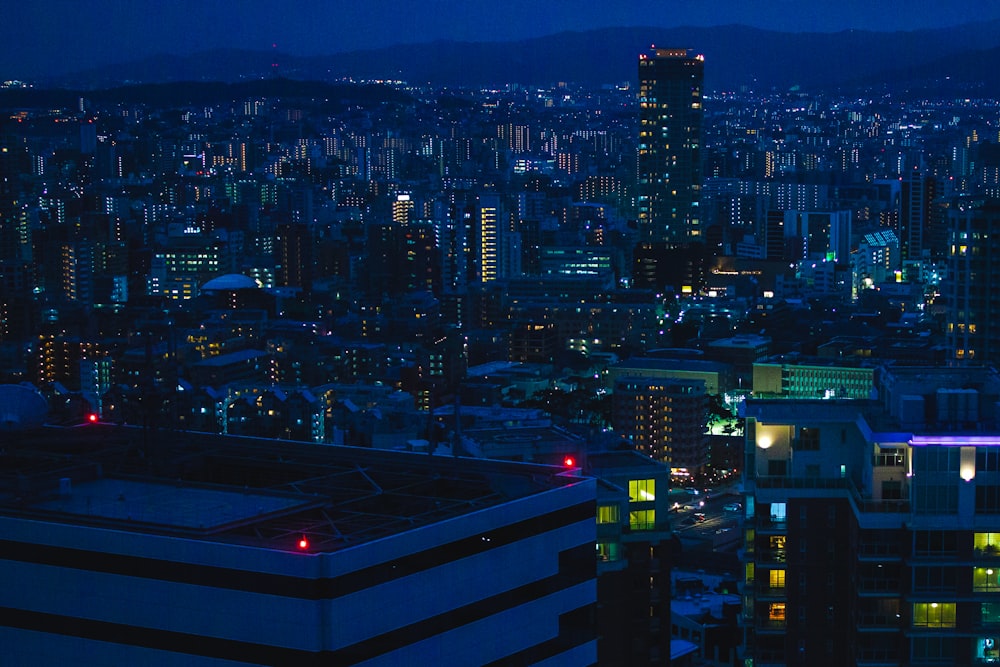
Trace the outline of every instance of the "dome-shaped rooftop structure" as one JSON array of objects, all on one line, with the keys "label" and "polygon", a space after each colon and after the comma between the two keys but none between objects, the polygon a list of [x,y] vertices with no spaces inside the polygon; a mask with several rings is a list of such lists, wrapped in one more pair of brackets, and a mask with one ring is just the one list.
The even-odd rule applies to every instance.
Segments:
[{"label": "dome-shaped rooftop structure", "polygon": [[261,287],[259,283],[254,279],[241,274],[225,274],[210,280],[202,285],[202,291],[225,291],[243,289],[257,289]]},{"label": "dome-shaped rooftop structure", "polygon": [[0,432],[19,431],[37,427],[43,424],[48,413],[48,403],[42,394],[35,388],[25,384],[0,384]]}]

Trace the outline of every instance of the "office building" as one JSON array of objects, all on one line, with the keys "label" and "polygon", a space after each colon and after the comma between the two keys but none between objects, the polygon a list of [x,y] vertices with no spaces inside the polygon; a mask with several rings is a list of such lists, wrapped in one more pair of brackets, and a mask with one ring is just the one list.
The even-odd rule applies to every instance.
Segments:
[{"label": "office building", "polygon": [[654,48],[640,55],[638,65],[640,118],[638,168],[638,208],[640,240],[645,243],[676,243],[702,240],[702,217],[699,210],[701,190],[704,57],[685,49]]},{"label": "office building", "polygon": [[595,480],[575,476],[558,467],[270,441],[177,433],[141,433],[138,429],[90,425],[72,429],[21,432],[17,456],[3,457],[4,483],[0,488],[0,523],[3,533],[0,641],[9,664],[286,665],[518,664],[587,665],[596,664]]},{"label": "office building", "polygon": [[699,381],[703,384],[705,393],[712,395],[724,394],[738,387],[732,366],[716,361],[686,358],[633,357],[615,364],[608,368],[607,381],[611,387],[620,379],[633,378],[650,378],[666,381],[673,379],[684,381]]},{"label": "office building", "polygon": [[813,357],[794,354],[777,355],[753,363],[753,395],[757,398],[778,398],[871,399],[875,392],[876,364],[868,360],[853,358],[848,359]]}]

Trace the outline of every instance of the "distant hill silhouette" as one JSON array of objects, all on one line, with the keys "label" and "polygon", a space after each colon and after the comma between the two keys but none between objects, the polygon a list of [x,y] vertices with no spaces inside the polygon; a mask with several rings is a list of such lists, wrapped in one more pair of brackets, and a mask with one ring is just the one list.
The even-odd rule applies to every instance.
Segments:
[{"label": "distant hill silhouette", "polygon": [[339,84],[282,78],[269,78],[231,83],[203,81],[172,81],[161,83],[130,84],[103,89],[86,91],[62,89],[20,88],[0,90],[0,107],[13,108],[62,108],[74,106],[81,95],[93,102],[147,104],[159,107],[180,107],[194,105],[211,105],[251,98],[279,98],[289,101],[300,101],[304,104],[328,112],[336,112],[351,104],[359,105],[406,104],[413,100],[406,92],[384,86],[353,84]]},{"label": "distant hill silhouette", "polygon": [[1000,63],[1000,20],[939,29],[902,32],[847,31],[835,33],[785,33],[735,25],[715,27],[658,28],[638,27],[562,33],[522,41],[467,43],[444,41],[309,57],[253,51],[219,50],[188,56],[159,56],[83,72],[50,83],[64,87],[96,88],[131,83],[159,83],[173,81],[234,81],[274,77],[317,80],[358,79],[400,79],[415,84],[460,85],[473,86],[507,83],[546,85],[561,81],[589,84],[611,84],[635,80],[637,55],[652,44],[692,48],[706,57],[706,85],[709,90],[734,90],[747,85],[757,90],[802,88],[808,91],[887,84],[914,87],[934,80],[970,83],[996,92]]}]

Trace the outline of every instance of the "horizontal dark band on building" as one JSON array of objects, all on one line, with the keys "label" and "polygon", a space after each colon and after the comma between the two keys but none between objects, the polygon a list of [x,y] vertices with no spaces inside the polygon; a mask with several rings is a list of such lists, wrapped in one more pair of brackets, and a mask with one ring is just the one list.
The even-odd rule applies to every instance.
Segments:
[{"label": "horizontal dark band on building", "polygon": [[[529,647],[507,657],[489,663],[483,667],[518,667],[535,664],[597,639],[591,633],[595,632],[597,602],[561,614],[559,620],[560,636]],[[591,665],[581,665],[578,667],[591,667]]]},{"label": "horizontal dark band on building", "polygon": [[185,563],[160,559],[0,539],[0,559],[97,572],[286,597],[315,600],[336,598],[526,539],[595,517],[595,503],[586,502],[503,526],[491,531],[436,546],[381,564],[365,567],[336,577],[312,578],[256,572],[225,567]]},{"label": "horizontal dark band on building", "polygon": [[[82,639],[210,658],[269,665],[305,665],[354,664],[386,654],[564,590],[589,580],[581,568],[568,567],[566,571],[498,594],[336,650],[311,651],[84,618],[0,606],[0,626]],[[553,655],[573,647],[562,638],[548,640],[538,645],[542,654],[549,653]],[[576,644],[595,640],[596,635],[574,633]],[[592,557],[593,544],[588,543],[571,551],[585,550]]]},{"label": "horizontal dark band on building", "polygon": [[[511,589],[482,600],[437,615],[365,640],[333,652],[334,664],[356,664],[419,642],[431,637],[489,617],[502,612],[531,602],[596,578],[596,562],[593,544],[589,542],[559,554],[560,566],[558,574]],[[591,567],[580,567],[582,556]],[[596,639],[596,630],[592,629],[590,639]]]}]

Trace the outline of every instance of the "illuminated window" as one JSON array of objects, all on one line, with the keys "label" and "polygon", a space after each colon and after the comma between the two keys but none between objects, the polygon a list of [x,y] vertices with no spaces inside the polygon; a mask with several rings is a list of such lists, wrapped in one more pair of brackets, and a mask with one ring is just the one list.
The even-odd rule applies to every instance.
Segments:
[{"label": "illuminated window", "polygon": [[620,558],[619,551],[619,544],[612,542],[601,542],[596,544],[596,553],[599,561],[615,561]]},{"label": "illuminated window", "polygon": [[981,663],[990,664],[1000,662],[1000,637],[994,636],[982,637],[976,639],[976,649],[975,658]]},{"label": "illuminated window", "polygon": [[770,518],[772,522],[784,522],[786,519],[786,503],[772,503],[770,506]]},{"label": "illuminated window", "polygon": [[1000,625],[1000,603],[981,603],[981,616],[980,620],[983,625],[991,625],[993,626]]},{"label": "illuminated window", "polygon": [[752,561],[745,564],[745,582],[748,584],[752,584],[754,580],[755,572],[755,565]]},{"label": "illuminated window", "polygon": [[769,587],[772,589],[783,589],[785,585],[785,572],[784,568],[779,570],[770,570],[769,575]]},{"label": "illuminated window", "polygon": [[620,511],[618,505],[603,505],[598,506],[597,519],[597,524],[617,524],[620,520]]},{"label": "illuminated window", "polygon": [[630,528],[633,530],[652,530],[655,526],[655,510],[650,509],[648,510],[638,510],[630,512]]},{"label": "illuminated window", "polygon": [[1000,592],[1000,569],[984,567],[977,567],[973,569],[973,590],[979,592]]},{"label": "illuminated window", "polygon": [[912,624],[915,627],[935,627],[939,628],[948,627],[955,627],[956,607],[956,603],[913,603]]},{"label": "illuminated window", "polygon": [[643,480],[629,480],[629,493],[630,501],[634,502],[639,501],[651,501],[655,500],[655,479],[645,479]]},{"label": "illuminated window", "polygon": [[768,610],[768,619],[771,621],[784,622],[786,618],[786,604],[783,602],[770,603]]},{"label": "illuminated window", "polygon": [[1000,533],[977,533],[974,534],[974,547],[977,552],[984,555],[1000,555]]}]

